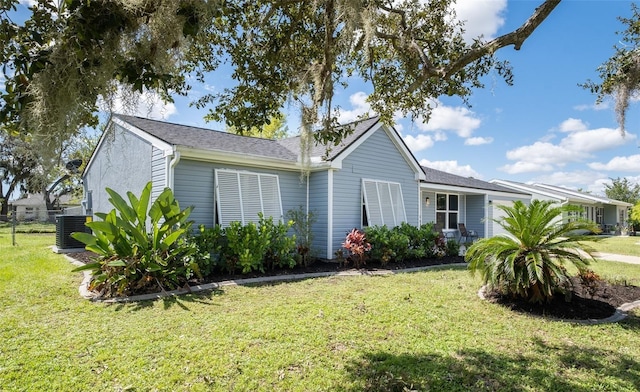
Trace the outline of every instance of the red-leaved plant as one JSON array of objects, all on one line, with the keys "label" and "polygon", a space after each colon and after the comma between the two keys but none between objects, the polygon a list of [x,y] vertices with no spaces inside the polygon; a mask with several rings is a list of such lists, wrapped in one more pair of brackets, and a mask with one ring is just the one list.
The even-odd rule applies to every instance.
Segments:
[{"label": "red-leaved plant", "polygon": [[345,242],[343,242],[342,247],[346,249],[349,255],[349,259],[353,261],[355,268],[359,268],[365,264],[365,256],[366,252],[370,251],[372,247],[365,237],[365,233],[355,228],[350,232],[346,236]]}]

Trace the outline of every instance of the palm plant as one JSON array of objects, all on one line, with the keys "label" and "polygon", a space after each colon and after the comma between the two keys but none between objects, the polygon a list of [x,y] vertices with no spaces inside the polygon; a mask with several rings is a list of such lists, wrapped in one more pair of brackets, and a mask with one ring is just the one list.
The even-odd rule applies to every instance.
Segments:
[{"label": "palm plant", "polygon": [[587,240],[593,241],[594,237],[588,234],[599,231],[598,226],[593,222],[582,219],[577,219],[566,222],[562,220],[563,214],[578,213],[582,211],[578,206],[558,206],[549,201],[533,200],[527,207],[522,201],[517,201],[511,206],[497,206],[507,214],[504,218],[495,220],[508,234],[479,240],[468,248],[465,259],[469,262],[469,268],[472,273],[479,272],[484,282],[491,288],[498,289],[504,294],[527,299],[531,302],[549,302],[556,292],[565,292],[570,276],[564,265],[572,262],[581,272],[593,259],[593,249],[583,242]]}]

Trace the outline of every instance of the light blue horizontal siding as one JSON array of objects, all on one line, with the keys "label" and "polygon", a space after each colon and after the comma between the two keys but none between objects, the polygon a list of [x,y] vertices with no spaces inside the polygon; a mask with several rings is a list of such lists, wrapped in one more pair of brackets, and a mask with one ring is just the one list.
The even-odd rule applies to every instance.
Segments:
[{"label": "light blue horizontal siding", "polygon": [[485,202],[485,195],[467,195],[464,197],[465,201],[464,209],[465,213],[464,219],[459,222],[465,223],[465,227],[469,230],[474,230],[478,234],[479,238],[485,237],[485,221],[487,216]]},{"label": "light blue horizontal siding", "polygon": [[317,257],[326,258],[328,226],[328,217],[327,213],[328,203],[328,171],[322,171],[320,172],[314,172],[310,174],[309,183],[309,197],[310,211],[314,213],[315,222],[312,228],[313,233],[312,254]]},{"label": "light blue horizontal siding", "polygon": [[167,174],[166,176],[166,159],[164,156],[164,152],[160,149],[153,147],[152,150],[151,173],[152,181],[152,200],[156,199],[164,189],[166,187],[170,185],[166,183]]},{"label": "light blue horizontal siding", "polygon": [[306,185],[301,181],[300,172],[296,171],[285,171],[255,168],[246,166],[228,165],[183,159],[176,166],[174,174],[174,192],[182,207],[194,206],[191,218],[196,226],[202,224],[208,227],[212,227],[214,223],[214,200],[215,192],[214,175],[215,169],[221,169],[242,170],[251,172],[278,175],[282,202],[283,214],[285,218],[287,211],[306,204]]},{"label": "light blue horizontal siding", "polygon": [[343,160],[343,168],[334,174],[334,191],[333,236],[331,240],[334,251],[340,248],[348,232],[354,228],[361,228],[362,214],[362,203],[361,184],[363,178],[367,179],[400,183],[403,196],[407,222],[413,225],[418,225],[418,190],[419,186],[414,170],[404,159],[384,130],[378,129],[354,151]]}]

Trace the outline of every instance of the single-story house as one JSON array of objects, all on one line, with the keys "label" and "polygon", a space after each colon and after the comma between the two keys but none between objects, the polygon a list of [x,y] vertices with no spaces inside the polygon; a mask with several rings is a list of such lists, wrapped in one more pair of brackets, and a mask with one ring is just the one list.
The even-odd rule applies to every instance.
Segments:
[{"label": "single-story house", "polygon": [[[16,219],[19,221],[38,221],[43,222],[48,220],[49,216],[43,193],[36,193],[34,194],[28,194],[18,199],[9,202],[9,210],[11,210],[12,206],[15,207],[16,215]],[[72,196],[68,194],[60,196],[55,206],[57,208],[51,213],[62,214],[66,209],[73,208],[76,204],[73,203]]]},{"label": "single-story house", "polygon": [[[610,199],[603,196],[599,196],[562,187],[539,183],[529,184],[505,180],[496,179],[489,182],[515,190],[525,192],[531,194],[531,199],[544,200],[550,200],[561,205],[572,205],[579,206],[583,209],[582,217],[590,220],[598,224],[604,233],[615,233],[620,234],[620,228],[624,227],[628,224],[629,210],[633,205],[631,203]],[[569,220],[576,217],[567,215],[562,219]]]},{"label": "single-story house", "polygon": [[[496,206],[503,204],[511,205],[516,199],[528,204],[532,196],[528,193],[524,192],[474,178],[461,176],[429,168],[423,167],[425,178],[420,184],[422,208],[421,221],[440,223],[444,229],[456,230],[459,222],[464,223],[467,229],[475,231],[481,239],[494,236],[505,231],[494,220],[503,216],[503,211]],[[459,237],[459,232],[454,235]]]},{"label": "single-story house", "polygon": [[241,136],[229,133],[130,116],[115,114],[111,119],[83,173],[85,214],[112,210],[105,188],[109,187],[119,193],[139,192],[147,182],[152,181],[152,197],[156,196],[166,187],[171,188],[182,206],[195,206],[191,216],[196,224],[227,226],[232,221],[256,221],[259,213],[281,219],[286,217],[287,211],[301,208],[315,215],[313,248],[317,257],[332,259],[351,229],[372,225],[396,226],[403,222],[415,225],[441,220],[448,227],[455,229],[458,222],[464,223],[484,236],[493,235],[495,228],[486,218],[492,216],[492,209],[486,209],[494,200],[528,199],[527,194],[477,180],[454,176],[421,167],[396,130],[383,124],[376,117],[345,125],[354,131],[339,144],[329,150],[323,145],[311,145],[309,164],[302,165],[300,137],[275,140]]}]

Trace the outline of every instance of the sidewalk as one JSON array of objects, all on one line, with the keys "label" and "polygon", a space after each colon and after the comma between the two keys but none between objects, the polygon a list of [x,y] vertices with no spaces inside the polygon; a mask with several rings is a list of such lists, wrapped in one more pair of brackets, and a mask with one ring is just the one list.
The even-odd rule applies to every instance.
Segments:
[{"label": "sidewalk", "polygon": [[598,252],[594,253],[594,258],[610,261],[614,261],[640,265],[640,257],[636,256],[621,255],[608,253],[603,253]]}]

